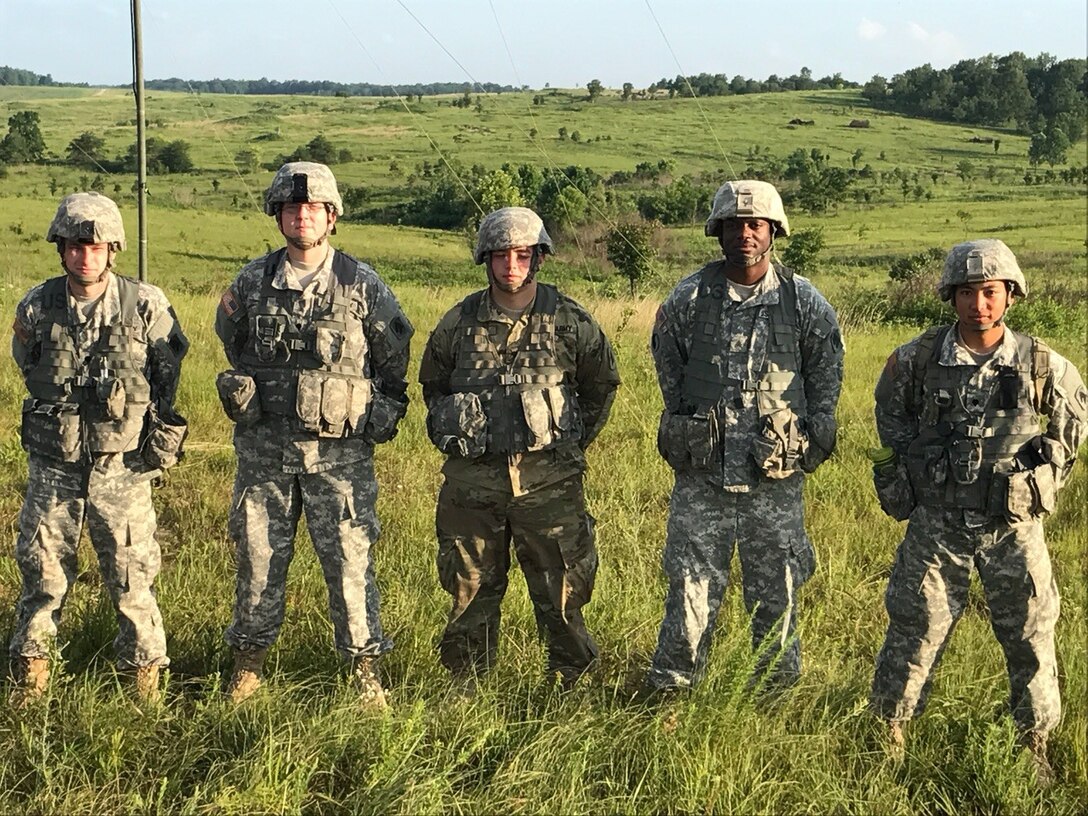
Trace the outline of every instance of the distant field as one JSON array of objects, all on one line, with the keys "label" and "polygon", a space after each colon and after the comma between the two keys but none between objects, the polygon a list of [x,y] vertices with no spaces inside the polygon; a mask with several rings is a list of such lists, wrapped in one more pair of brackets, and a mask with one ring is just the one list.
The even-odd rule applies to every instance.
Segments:
[{"label": "distant field", "polygon": [[[847,92],[630,103],[577,101],[563,92],[534,107],[531,93],[483,97],[483,115],[425,98],[414,115],[373,99],[195,96],[154,92],[149,103],[150,135],[191,141],[198,174],[151,178],[150,278],[169,292],[192,342],[178,403],[192,425],[188,454],[156,496],[164,554],[160,593],[174,664],[167,704],[140,714],[122,693],[108,660],[113,618],[87,543],[62,630],[66,658],[48,706],[19,717],[0,704],[0,812],[644,813],[648,812],[1081,813],[1088,793],[1088,477],[1079,463],[1047,530],[1064,608],[1057,635],[1066,720],[1052,739],[1059,784],[1039,794],[1001,706],[1006,694],[1003,663],[977,586],[939,672],[929,713],[912,727],[901,767],[884,756],[864,703],[885,621],[881,598],[902,528],[881,514],[873,494],[864,449],[875,443],[871,389],[887,353],[918,331],[916,327],[862,325],[849,331],[839,451],[807,484],[808,524],[820,565],[800,597],[806,675],[792,695],[772,707],[759,706],[743,692],[752,657],[738,587],[727,596],[707,681],[691,698],[662,711],[643,711],[627,701],[653,650],[665,590],[659,566],[671,479],[653,447],[660,402],[646,343],[657,302],[673,281],[716,253],[699,225],[669,230],[662,279],[631,300],[587,232],[561,236],[559,257],[542,272],[593,310],[615,343],[624,382],[611,421],[590,451],[588,502],[598,521],[601,574],[587,617],[604,653],[599,674],[566,698],[541,693],[543,658],[523,581],[514,577],[505,608],[501,663],[471,706],[455,708],[433,649],[449,605],[435,577],[433,515],[440,457],[426,439],[419,386],[400,435],[377,453],[383,537],[376,551],[384,621],[398,644],[388,662],[396,709],[385,719],[359,714],[337,673],[320,569],[304,534],[291,572],[288,619],[272,658],[267,693],[234,711],[217,697],[230,658],[221,640],[233,596],[233,555],[224,529],[234,464],[229,427],[214,392],[214,375],[226,365],[211,327],[218,295],[244,261],[281,242],[256,202],[272,174],[234,175],[230,158],[245,147],[267,159],[323,133],[362,159],[334,168],[340,180],[394,198],[413,164],[437,158],[421,131],[463,163],[527,162],[630,171],[636,163],[674,156],[677,173],[733,174],[754,144],[780,154],[817,146],[846,164],[856,148],[875,166],[917,168],[934,199],[903,203],[895,189],[871,208],[848,203],[821,219],[790,212],[795,228],[824,226],[827,260],[811,277],[837,306],[859,285],[878,293],[895,256],[978,236],[1002,237],[1020,255],[1031,284],[1057,284],[1085,309],[1085,190],[1055,184],[1023,187],[1027,140],[1017,135],[874,114]],[[392,284],[416,328],[411,377],[429,331],[446,308],[483,282],[464,233],[345,223],[334,244],[374,263]],[[56,251],[42,239],[59,197],[92,173],[57,167],[13,167],[0,186],[0,313],[10,319],[19,298],[35,282],[59,272]],[[0,123],[15,110],[37,109],[48,147],[57,154],[84,129],[105,134],[111,154],[132,140],[132,98],[123,92],[0,88]],[[0,357],[0,522],[13,540],[27,471],[17,432],[23,386],[9,355]],[[9,547],[0,554],[0,636],[10,631],[19,578]],[[127,175],[107,182],[119,185],[131,250],[121,257],[121,272],[135,273],[135,211]],[[1085,371],[1088,355],[1083,336],[1047,338]],[[559,126],[613,138],[581,145],[554,138]],[[966,155],[981,168],[971,186],[956,177],[955,164]],[[967,141],[974,133],[1000,137],[1000,151]],[[873,119],[867,132],[843,127],[856,116]],[[788,129],[793,117],[816,119],[814,127]]]}]

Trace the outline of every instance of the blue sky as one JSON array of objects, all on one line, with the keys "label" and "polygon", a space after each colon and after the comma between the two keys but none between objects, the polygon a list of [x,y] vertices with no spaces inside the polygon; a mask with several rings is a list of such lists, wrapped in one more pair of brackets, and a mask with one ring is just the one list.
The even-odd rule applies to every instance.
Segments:
[{"label": "blue sky", "polygon": [[[579,87],[595,77],[611,88],[630,80],[638,89],[662,77],[707,72],[764,79],[771,73],[786,77],[808,66],[816,78],[837,72],[860,83],[878,73],[888,77],[927,61],[940,69],[964,58],[1021,51],[1032,57],[1044,51],[1062,59],[1088,54],[1088,11],[1085,0],[916,0],[889,2],[779,0],[771,3],[675,0],[309,0],[142,0],[145,77],[317,79],[395,84],[440,81],[486,81],[513,85]],[[0,0],[0,63],[51,75],[57,80],[119,85],[131,81],[129,0]]]}]

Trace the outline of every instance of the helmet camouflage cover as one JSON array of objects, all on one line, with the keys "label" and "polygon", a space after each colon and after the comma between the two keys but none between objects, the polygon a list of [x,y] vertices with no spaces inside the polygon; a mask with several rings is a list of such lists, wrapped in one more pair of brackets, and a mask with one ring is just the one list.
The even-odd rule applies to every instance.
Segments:
[{"label": "helmet camouflage cover", "polygon": [[486,254],[491,251],[522,247],[539,246],[542,254],[554,254],[554,247],[541,219],[534,211],[523,207],[507,207],[492,212],[481,221],[474,253],[474,263],[483,264]]},{"label": "helmet camouflage cover", "polygon": [[342,216],[344,211],[342,199],[334,176],[328,166],[314,162],[299,161],[286,163],[278,170],[265,194],[264,203],[264,212],[268,215],[275,215],[283,204],[290,203],[319,202],[332,205],[337,215]]},{"label": "helmet camouflage cover", "polygon": [[949,302],[956,286],[967,283],[975,283],[1002,279],[1011,285],[1012,294],[1021,297],[1026,296],[1028,291],[1025,278],[1013,253],[1004,242],[998,239],[979,239],[955,245],[946,257],[937,291],[941,300]]},{"label": "helmet camouflage cover", "polygon": [[68,195],[61,202],[47,231],[46,240],[60,244],[65,239],[91,244],[98,243],[108,243],[123,251],[126,245],[123,223],[118,207],[110,198],[95,192],[80,192]]},{"label": "helmet camouflage cover", "polygon": [[734,218],[760,218],[776,223],[779,232],[784,236],[789,236],[789,225],[780,195],[775,187],[769,183],[757,180],[740,180],[725,182],[715,194],[710,215],[705,226],[705,234],[710,237],[719,237],[723,220]]}]

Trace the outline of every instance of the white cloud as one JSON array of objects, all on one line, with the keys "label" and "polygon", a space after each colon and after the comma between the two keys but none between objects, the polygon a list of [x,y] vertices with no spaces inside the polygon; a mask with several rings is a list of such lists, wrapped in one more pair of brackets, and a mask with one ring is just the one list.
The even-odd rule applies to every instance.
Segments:
[{"label": "white cloud", "polygon": [[860,39],[864,41],[873,41],[881,38],[886,32],[886,27],[882,24],[878,22],[863,18],[858,25],[857,30],[857,34]]}]

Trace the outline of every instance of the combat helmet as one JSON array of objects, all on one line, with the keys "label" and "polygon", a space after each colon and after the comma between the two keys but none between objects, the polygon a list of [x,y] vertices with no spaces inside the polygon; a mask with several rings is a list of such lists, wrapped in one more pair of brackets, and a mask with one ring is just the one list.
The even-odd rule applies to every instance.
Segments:
[{"label": "combat helmet", "polygon": [[956,287],[966,283],[976,283],[994,280],[1006,281],[1010,286],[1012,295],[1023,298],[1028,292],[1026,280],[1013,253],[1004,242],[998,239],[979,239],[955,245],[946,257],[937,290],[941,301],[950,301]]},{"label": "combat helmet", "polygon": [[789,236],[789,225],[780,195],[775,187],[769,183],[757,180],[727,181],[719,188],[714,197],[710,215],[705,226],[705,234],[709,237],[720,237],[723,220],[734,218],[760,218],[773,222],[777,228],[777,232],[784,236]]},{"label": "combat helmet", "polygon": [[66,196],[61,202],[47,231],[46,240],[55,243],[62,248],[64,239],[90,244],[107,243],[115,250],[124,250],[126,246],[122,217],[116,203],[106,196],[95,192],[78,192]]},{"label": "combat helmet", "polygon": [[264,211],[267,215],[276,216],[283,204],[311,202],[325,203],[332,206],[337,216],[343,216],[343,202],[334,176],[328,166],[315,162],[300,161],[286,163],[277,172],[264,196]]},{"label": "combat helmet", "polygon": [[541,254],[554,254],[554,247],[541,219],[533,210],[522,207],[507,207],[492,212],[481,221],[474,253],[474,263],[483,264],[488,253],[494,250],[502,250],[517,247],[529,247],[538,246]]}]

